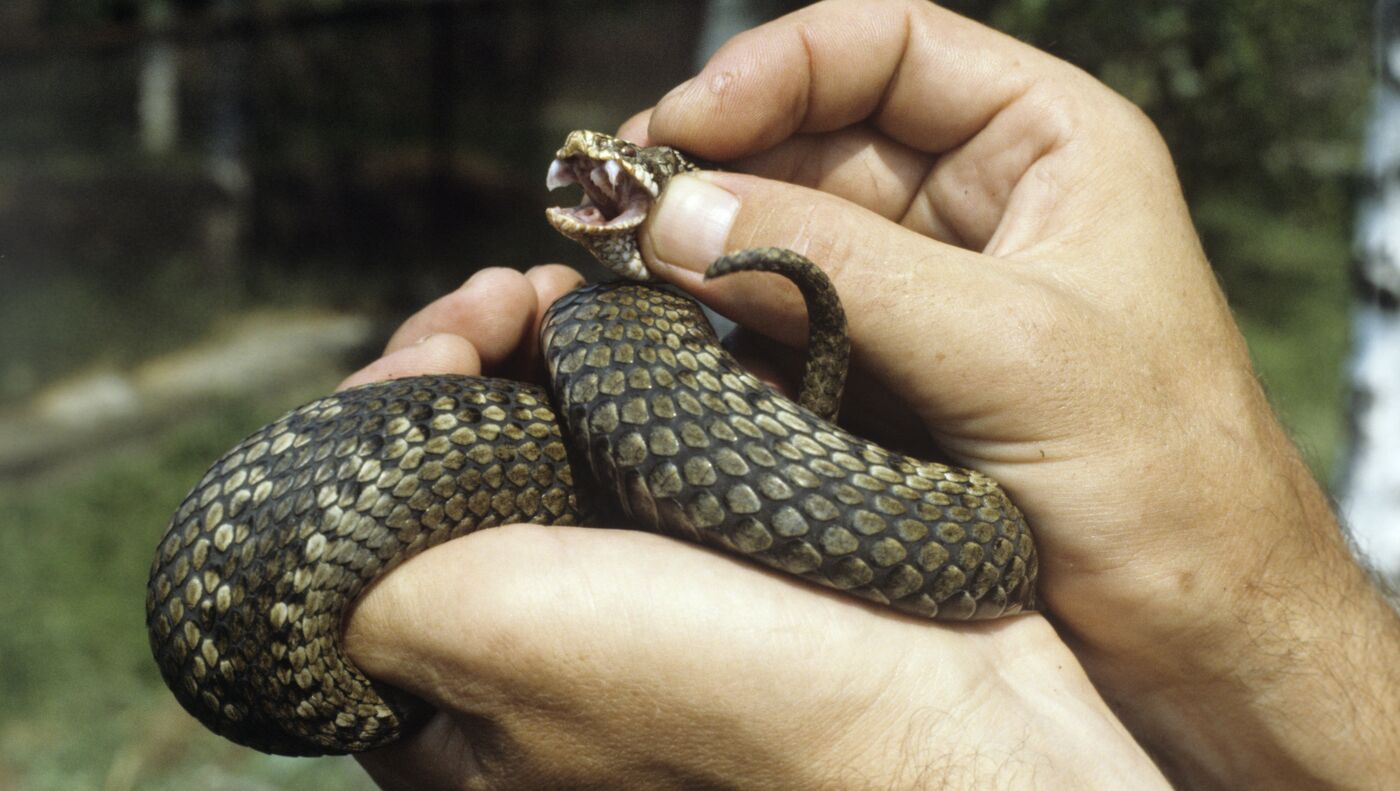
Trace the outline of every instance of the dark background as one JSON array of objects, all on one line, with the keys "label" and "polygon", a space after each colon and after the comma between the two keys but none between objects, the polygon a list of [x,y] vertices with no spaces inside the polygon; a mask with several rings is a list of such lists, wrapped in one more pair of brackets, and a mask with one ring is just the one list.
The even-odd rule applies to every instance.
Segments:
[{"label": "dark background", "polygon": [[[546,163],[569,128],[611,129],[689,75],[723,29],[723,11],[769,19],[798,3],[356,0],[5,0],[0,13],[0,789],[267,788],[367,785],[345,762],[270,759],[221,743],[196,728],[161,687],[145,646],[141,612],[147,563],[165,520],[207,463],[239,437],[373,357],[396,321],[483,266],[586,261],[542,223]],[[1361,3],[1224,0],[965,0],[946,4],[1082,66],[1145,108],[1168,139],[1205,245],[1249,338],[1264,383],[1318,475],[1326,480],[1341,431],[1350,221],[1371,72],[1369,10]]]}]

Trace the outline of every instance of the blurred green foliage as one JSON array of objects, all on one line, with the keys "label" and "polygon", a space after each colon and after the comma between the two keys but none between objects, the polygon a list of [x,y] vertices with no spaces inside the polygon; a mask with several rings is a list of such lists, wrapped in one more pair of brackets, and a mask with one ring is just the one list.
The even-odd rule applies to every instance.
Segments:
[{"label": "blurred green foliage", "polygon": [[1137,104],[1155,121],[1172,148],[1188,197],[1225,191],[1294,216],[1344,226],[1349,223],[1350,175],[1354,172],[1371,77],[1370,3],[1293,0],[1283,3],[1254,0],[1142,0],[1130,3],[1095,0],[955,0],[946,5],[968,13],[1087,70]]}]

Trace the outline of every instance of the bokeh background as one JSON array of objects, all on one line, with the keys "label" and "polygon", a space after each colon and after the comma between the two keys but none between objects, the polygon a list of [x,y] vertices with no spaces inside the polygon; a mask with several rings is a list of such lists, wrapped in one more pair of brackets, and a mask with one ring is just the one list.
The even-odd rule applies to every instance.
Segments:
[{"label": "bokeh background", "polygon": [[[0,789],[247,789],[372,787],[349,760],[265,757],[219,741],[194,724],[161,686],[144,639],[143,600],[149,557],[168,516],[210,460],[243,435],[372,358],[399,319],[485,265],[525,267],[547,260],[587,263],[542,223],[544,169],[566,130],[611,128],[685,78],[732,32],[800,5],[779,1],[391,0],[6,0],[0,6]],[[1142,106],[1160,126],[1173,151],[1204,243],[1246,332],[1264,385],[1318,476],[1327,482],[1342,433],[1350,229],[1372,66],[1367,4],[1316,0],[952,0],[946,4],[1080,65]]]}]

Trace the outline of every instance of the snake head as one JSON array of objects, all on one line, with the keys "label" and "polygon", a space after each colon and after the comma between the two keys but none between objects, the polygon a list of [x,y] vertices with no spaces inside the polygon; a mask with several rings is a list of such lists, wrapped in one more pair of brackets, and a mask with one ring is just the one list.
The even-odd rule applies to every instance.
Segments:
[{"label": "snake head", "polygon": [[677,150],[663,146],[643,147],[604,133],[588,131],[575,131],[570,133],[549,169],[546,185],[551,191],[575,183],[583,187],[584,197],[578,205],[570,207],[550,207],[545,213],[550,224],[565,236],[583,245],[599,262],[615,273],[631,280],[646,281],[652,280],[641,258],[637,240],[637,233],[662,190],[675,174],[698,169]]}]

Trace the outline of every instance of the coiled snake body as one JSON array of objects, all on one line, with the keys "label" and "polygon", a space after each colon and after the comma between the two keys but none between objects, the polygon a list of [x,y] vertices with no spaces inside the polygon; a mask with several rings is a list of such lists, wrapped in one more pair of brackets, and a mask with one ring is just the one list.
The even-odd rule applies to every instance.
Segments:
[{"label": "coiled snake body", "polygon": [[[392,741],[422,715],[421,703],[365,678],[343,655],[339,641],[344,613],[366,585],[402,561],[450,538],[504,523],[616,524],[619,508],[629,525],[723,548],[791,574],[920,616],[948,619],[990,618],[1033,607],[1036,551],[1023,518],[994,481],[977,472],[911,459],[854,436],[831,424],[845,376],[845,327],[833,290],[817,268],[785,250],[753,250],[725,257],[710,272],[761,270],[782,273],[799,284],[808,303],[812,338],[799,406],[752,377],[725,352],[693,300],[635,282],[577,288],[550,307],[541,332],[551,388],[483,377],[423,376],[365,385],[303,406],[255,433],[217,461],[178,509],[158,547],[146,600],[151,645],[163,676],[182,704],[211,729],[239,743],[269,752],[309,755],[369,750]],[[587,196],[581,207],[551,210],[550,221],[611,265],[638,275],[634,230],[669,176],[691,166],[671,149],[640,149],[601,134],[574,133],[551,170],[550,187],[580,180]]]}]

